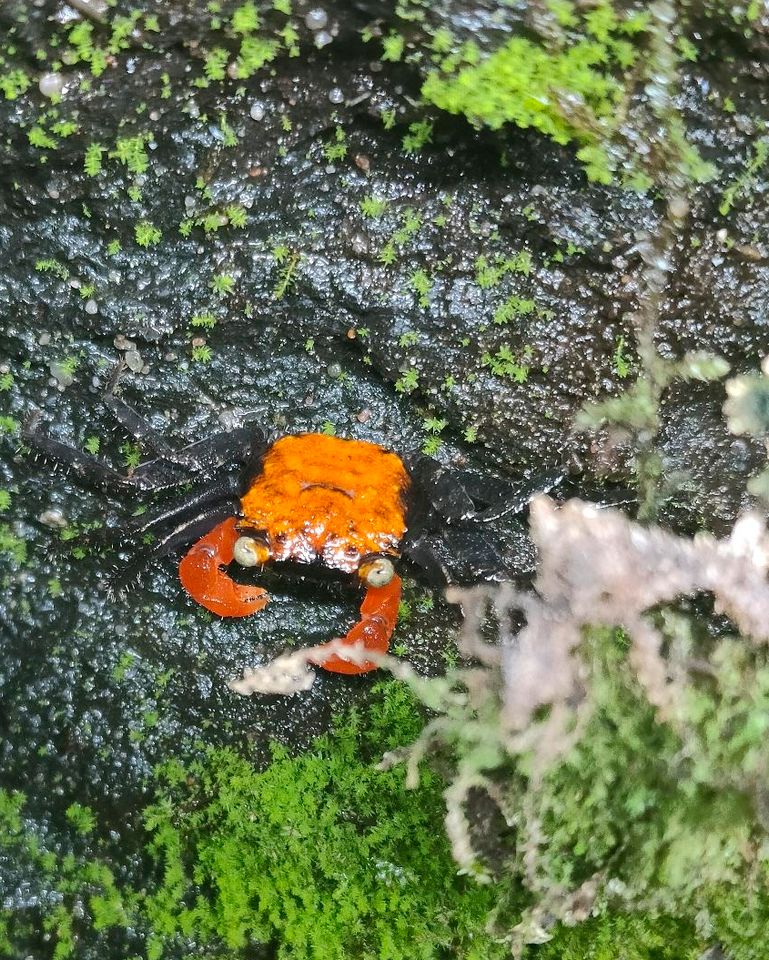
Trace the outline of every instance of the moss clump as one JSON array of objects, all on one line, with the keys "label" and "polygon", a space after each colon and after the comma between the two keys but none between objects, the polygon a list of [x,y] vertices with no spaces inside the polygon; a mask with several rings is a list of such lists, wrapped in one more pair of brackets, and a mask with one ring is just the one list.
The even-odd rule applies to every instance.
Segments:
[{"label": "moss clump", "polygon": [[450,57],[427,77],[422,91],[425,98],[447,112],[465,115],[474,123],[496,129],[507,123],[534,128],[562,145],[577,140],[589,178],[603,182],[611,182],[611,165],[605,144],[614,129],[619,102],[627,95],[621,77],[637,60],[638,52],[628,38],[644,29],[647,20],[642,15],[620,20],[609,1],[602,0],[585,16],[577,16],[571,3],[560,3],[554,17],[569,34],[562,44],[545,45],[517,35],[484,59],[470,46],[472,56]]},{"label": "moss clump", "polygon": [[624,915],[611,915],[588,920],[576,927],[559,927],[550,941],[532,953],[531,960],[699,960],[703,950],[702,942],[696,935],[692,924],[667,917],[659,917]]},{"label": "moss clump", "polygon": [[441,824],[443,815],[442,781],[425,771],[419,790],[406,792],[402,768],[382,772],[376,765],[383,752],[417,735],[422,721],[402,688],[390,684],[365,723],[355,713],[332,734],[318,739],[310,752],[294,758],[275,746],[271,766],[261,772],[230,750],[213,750],[188,769],[171,762],[160,770],[160,797],[145,815],[152,838],[150,850],[163,872],[163,882],[147,903],[148,916],[158,937],[181,933],[204,945],[222,940],[230,950],[238,951],[255,942],[278,944],[276,957],[339,960],[372,958],[436,958],[444,956],[489,960],[506,956],[507,949],[484,932],[485,918],[495,899],[494,891],[457,874]]}]

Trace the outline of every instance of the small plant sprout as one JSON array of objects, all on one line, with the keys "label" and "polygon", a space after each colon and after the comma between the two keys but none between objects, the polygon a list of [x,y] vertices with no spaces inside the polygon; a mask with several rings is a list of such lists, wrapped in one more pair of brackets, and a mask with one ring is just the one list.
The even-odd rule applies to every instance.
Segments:
[{"label": "small plant sprout", "polygon": [[525,347],[520,358],[516,359],[512,352],[511,347],[503,346],[493,355],[488,352],[483,354],[481,362],[483,366],[488,367],[495,376],[508,378],[519,384],[526,382],[530,369],[529,361],[532,354],[532,347]]},{"label": "small plant sprout", "polygon": [[35,270],[39,272],[48,272],[53,273],[62,280],[68,280],[70,275],[67,267],[56,260],[50,259],[40,259],[35,262]]},{"label": "small plant sprout", "polygon": [[408,368],[395,383],[395,390],[399,393],[409,394],[416,390],[419,384],[419,372],[414,368]]},{"label": "small plant sprout", "polygon": [[195,314],[190,321],[190,326],[197,328],[203,328],[209,330],[213,329],[217,322],[216,316],[215,318],[211,313]]},{"label": "small plant sprout", "polygon": [[432,141],[433,122],[426,119],[409,124],[409,131],[403,138],[403,150],[408,154],[414,153],[420,150],[428,143]]},{"label": "small plant sprout", "polygon": [[273,293],[274,299],[281,300],[291,288],[295,281],[296,270],[302,256],[298,252],[290,253],[284,248],[275,248],[287,252],[279,257],[274,252],[275,258],[278,264],[282,264]]},{"label": "small plant sprout", "polygon": [[409,281],[411,288],[417,296],[420,307],[425,308],[429,307],[429,295],[434,283],[423,269],[417,269],[412,273]]},{"label": "small plant sprout", "polygon": [[535,312],[536,308],[536,304],[533,299],[512,295],[505,300],[495,311],[493,317],[493,322],[498,325],[505,325],[515,318],[527,316]]},{"label": "small plant sprout", "polygon": [[324,156],[328,163],[332,163],[338,160],[344,159],[347,155],[348,149],[346,142],[346,134],[343,128],[337,126],[335,132],[334,139],[330,142],[324,145],[323,150]]},{"label": "small plant sprout", "polygon": [[386,211],[389,205],[387,200],[377,197],[373,195],[369,195],[360,202],[360,209],[364,217],[374,219],[381,217]]},{"label": "small plant sprout", "polygon": [[128,440],[120,447],[120,451],[123,457],[123,462],[128,469],[135,469],[141,461],[141,451],[139,445]]},{"label": "small plant sprout", "polygon": [[214,293],[221,297],[225,297],[233,292],[235,282],[233,276],[223,273],[221,274],[216,274],[212,277],[211,284],[211,288]]},{"label": "small plant sprout", "polygon": [[422,446],[422,451],[425,455],[434,456],[438,451],[442,445],[441,432],[445,429],[448,424],[447,420],[434,417],[427,417],[424,422],[424,427],[429,435],[425,440]]},{"label": "small plant sprout", "polygon": [[206,344],[198,344],[192,347],[191,355],[193,362],[204,364],[209,362],[213,356],[211,348]]},{"label": "small plant sprout", "polygon": [[84,172],[90,176],[95,176],[102,171],[102,155],[106,152],[106,148],[96,143],[91,143],[86,150],[84,158]]},{"label": "small plant sprout", "polygon": [[156,246],[162,238],[162,234],[159,228],[155,227],[152,223],[146,220],[141,220],[135,227],[135,236],[137,244],[143,248],[147,248]]},{"label": "small plant sprout", "polygon": [[619,336],[613,356],[613,368],[618,377],[624,379],[631,373],[632,365],[625,351],[625,337]]},{"label": "small plant sprout", "polygon": [[395,32],[391,32],[388,36],[382,39],[382,45],[383,51],[381,60],[396,62],[402,59],[405,44],[404,38],[399,34]]}]

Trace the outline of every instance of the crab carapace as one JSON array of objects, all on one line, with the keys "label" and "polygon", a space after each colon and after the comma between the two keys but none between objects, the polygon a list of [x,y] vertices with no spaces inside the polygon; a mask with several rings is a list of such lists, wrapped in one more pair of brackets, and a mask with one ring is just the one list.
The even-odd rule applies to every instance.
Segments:
[{"label": "crab carapace", "polygon": [[[155,541],[121,569],[114,582],[117,589],[131,580],[148,561],[186,548],[178,566],[182,587],[195,601],[221,617],[240,617],[260,611],[268,602],[268,592],[256,582],[242,582],[244,574],[257,574],[268,565],[281,568],[330,571],[364,590],[359,619],[342,639],[342,643],[378,653],[387,652],[398,614],[402,583],[395,566],[403,555],[423,568],[433,584],[452,582],[450,548],[441,550],[428,536],[438,526],[451,527],[465,553],[473,579],[493,579],[505,567],[493,542],[477,534],[484,524],[524,509],[534,490],[550,490],[562,477],[558,474],[541,479],[514,495],[499,485],[490,487],[471,474],[452,471],[421,455],[405,458],[367,441],[309,433],[270,438],[252,426],[238,427],[175,451],[135,410],[114,394],[117,370],[105,394],[104,402],[120,423],[154,455],[124,475],[96,458],[54,438],[41,428],[36,414],[25,423],[24,436],[35,449],[69,466],[81,480],[124,490],[161,491],[202,479],[206,482],[186,497],[138,520],[120,534],[139,539],[151,534]],[[376,668],[374,661],[354,662],[338,654],[318,661],[333,673],[360,674]]]}]

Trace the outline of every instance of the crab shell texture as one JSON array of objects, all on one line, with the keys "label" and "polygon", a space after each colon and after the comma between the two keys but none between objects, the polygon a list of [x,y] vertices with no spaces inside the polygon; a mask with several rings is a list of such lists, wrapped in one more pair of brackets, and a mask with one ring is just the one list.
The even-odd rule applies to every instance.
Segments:
[{"label": "crab shell texture", "polygon": [[406,531],[404,498],[409,485],[409,477],[399,457],[372,443],[317,434],[284,436],[273,444],[263,458],[262,468],[241,500],[242,519],[237,523],[238,531],[258,531],[266,537],[271,560],[310,563],[319,560],[328,568],[348,573],[357,571],[363,558],[373,554],[385,554],[397,557],[399,544]]}]

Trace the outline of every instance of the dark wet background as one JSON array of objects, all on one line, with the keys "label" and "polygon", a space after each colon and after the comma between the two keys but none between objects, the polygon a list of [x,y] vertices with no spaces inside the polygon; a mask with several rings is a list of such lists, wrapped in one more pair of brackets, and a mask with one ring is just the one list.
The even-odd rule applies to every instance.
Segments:
[{"label": "dark wet background", "polygon": [[[663,206],[652,198],[587,185],[571,154],[526,131],[477,132],[459,119],[435,116],[431,142],[410,156],[401,147],[409,124],[425,114],[414,106],[422,79],[415,67],[378,61],[379,44],[362,44],[358,31],[372,16],[363,4],[325,5],[339,36],[317,52],[297,3],[302,56],[280,58],[255,78],[195,88],[206,19],[194,3],[156,7],[179,21],[126,52],[84,93],[73,83],[58,109],[80,127],[53,152],[31,148],[26,131],[50,105],[34,88],[18,100],[0,103],[0,363],[14,383],[0,394],[0,415],[21,419],[38,407],[56,435],[81,447],[89,436],[101,437],[101,455],[120,465],[122,442],[98,400],[109,369],[122,354],[133,369],[122,380],[123,395],[170,439],[184,443],[252,416],[271,430],[331,430],[407,452],[421,449],[444,419],[437,459],[517,484],[562,465],[569,469],[574,491],[596,495],[602,478],[628,483],[627,451],[573,430],[573,416],[585,401],[618,391],[617,348],[634,362],[632,322],[643,264],[635,248],[643,230],[654,231]],[[173,560],[158,563],[120,600],[108,597],[103,577],[120,557],[90,552],[82,536],[66,541],[39,517],[58,510],[74,532],[97,520],[118,523],[137,505],[81,488],[28,455],[15,435],[1,438],[0,484],[13,498],[0,520],[26,544],[26,563],[0,552],[0,766],[3,785],[26,791],[32,815],[56,820],[73,799],[97,807],[107,828],[131,822],[153,764],[170,753],[191,753],[198,743],[281,740],[299,748],[327,726],[332,713],[364,696],[373,681],[322,676],[312,691],[289,700],[237,699],[225,680],[293,645],[323,641],[352,621],[355,600],[280,596],[254,620],[218,621],[193,605],[178,588]],[[760,46],[747,47],[736,34],[720,36],[685,78],[681,104],[701,152],[720,166],[720,181],[694,197],[689,225],[676,250],[676,270],[659,338],[664,355],[713,349],[739,369],[754,368],[767,349],[767,216],[762,175],[728,219],[717,214],[722,189],[741,172],[767,110]],[[742,503],[745,478],[761,461],[761,451],[727,434],[720,415],[722,387],[686,385],[671,390],[664,407],[663,451],[668,472],[687,471],[668,513],[684,526],[723,529]],[[406,587],[412,616],[397,627],[394,648],[426,672],[439,672],[450,653],[455,616],[439,595],[413,580]],[[0,26],[30,70],[68,13],[62,3],[1,5]],[[148,171],[137,178],[105,153],[101,175],[82,173],[85,148],[150,131]],[[247,227],[179,235],[179,222],[235,202],[247,208]],[[507,274],[495,288],[478,284],[476,262],[527,253],[531,270]],[[456,2],[433,12],[484,37],[485,10]],[[529,370],[525,383],[492,372],[482,358],[505,347]],[[491,322],[496,309],[512,294],[535,300],[536,310],[501,327]],[[163,231],[159,246],[142,250],[133,233],[141,219]],[[369,196],[389,201],[381,218],[366,218],[359,204]],[[404,223],[395,263],[384,265],[378,255]],[[275,296],[285,265],[295,261],[293,282],[282,297]],[[212,331],[190,327],[191,317],[208,312],[218,319]],[[222,273],[234,278],[231,293],[219,297],[210,284]],[[67,267],[68,280],[34,266],[49,258]],[[418,269],[432,280],[422,302],[412,286]],[[196,336],[212,350],[208,363],[191,358]],[[329,161],[323,147],[344,141],[347,156]],[[394,111],[394,127],[385,130],[382,111]],[[728,69],[718,64],[726,51],[737,59]]]}]

